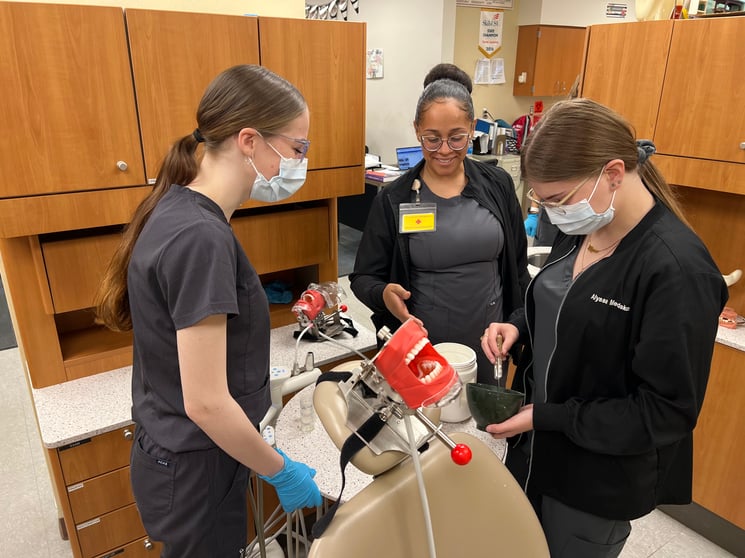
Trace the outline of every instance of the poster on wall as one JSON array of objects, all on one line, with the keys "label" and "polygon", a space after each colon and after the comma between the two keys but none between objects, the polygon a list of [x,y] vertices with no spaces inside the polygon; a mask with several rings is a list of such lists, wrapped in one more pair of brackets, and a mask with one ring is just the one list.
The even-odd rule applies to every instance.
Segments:
[{"label": "poster on wall", "polygon": [[491,57],[501,48],[504,12],[493,10],[481,10],[479,41],[479,49],[487,59]]},{"label": "poster on wall", "polygon": [[366,73],[367,79],[378,79],[383,78],[383,49],[367,49],[367,56]]},{"label": "poster on wall", "polygon": [[456,6],[473,7],[488,8],[511,9],[513,8],[513,0],[456,0]]}]

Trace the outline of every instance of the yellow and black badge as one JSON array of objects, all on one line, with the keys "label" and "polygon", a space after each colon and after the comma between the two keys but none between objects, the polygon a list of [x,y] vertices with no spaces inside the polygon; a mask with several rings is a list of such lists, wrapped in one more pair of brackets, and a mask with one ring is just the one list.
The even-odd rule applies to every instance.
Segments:
[{"label": "yellow and black badge", "polygon": [[437,206],[433,203],[426,203],[422,204],[420,201],[420,183],[419,179],[415,179],[412,184],[412,189],[415,193],[415,203],[403,203],[399,205],[399,233],[432,232],[436,231],[436,224]]}]

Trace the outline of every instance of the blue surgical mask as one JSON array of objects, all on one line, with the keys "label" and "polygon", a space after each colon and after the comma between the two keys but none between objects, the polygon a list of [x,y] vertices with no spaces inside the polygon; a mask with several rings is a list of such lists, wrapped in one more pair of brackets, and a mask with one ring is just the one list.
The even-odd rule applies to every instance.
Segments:
[{"label": "blue surgical mask", "polygon": [[280,157],[279,174],[268,180],[256,167],[251,159],[246,159],[256,172],[256,177],[249,198],[264,202],[277,202],[288,198],[297,192],[302,186],[306,179],[308,161],[307,158],[297,159],[283,157],[272,145],[266,142]]},{"label": "blue surgical mask", "polygon": [[604,166],[596,181],[590,196],[575,204],[544,208],[552,224],[556,226],[564,233],[568,235],[587,235],[598,230],[611,222],[614,216],[613,202],[615,197],[615,190],[608,208],[602,213],[596,213],[589,202],[596,190],[605,169]]}]

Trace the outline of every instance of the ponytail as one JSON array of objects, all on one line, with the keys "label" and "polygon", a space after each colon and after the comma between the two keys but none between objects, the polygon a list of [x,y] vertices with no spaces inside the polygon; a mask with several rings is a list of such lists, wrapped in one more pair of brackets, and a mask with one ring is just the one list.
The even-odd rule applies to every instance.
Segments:
[{"label": "ponytail", "polygon": [[191,183],[197,175],[198,165],[195,157],[198,140],[191,134],[182,138],[172,145],[161,167],[153,189],[137,208],[131,221],[124,229],[121,242],[114,254],[105,272],[101,283],[94,299],[95,314],[98,322],[115,331],[130,331],[132,327],[127,286],[127,272],[134,246],[144,226],[157,204],[165,195],[172,185],[185,185]]}]

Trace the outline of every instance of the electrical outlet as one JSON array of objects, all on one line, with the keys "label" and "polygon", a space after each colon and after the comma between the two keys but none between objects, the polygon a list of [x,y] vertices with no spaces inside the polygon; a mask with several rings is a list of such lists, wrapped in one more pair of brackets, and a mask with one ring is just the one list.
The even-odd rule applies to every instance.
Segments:
[{"label": "electrical outlet", "polygon": [[487,119],[489,115],[489,112],[487,108],[485,106],[482,110],[482,117],[483,119]]}]

